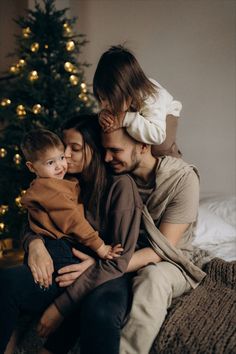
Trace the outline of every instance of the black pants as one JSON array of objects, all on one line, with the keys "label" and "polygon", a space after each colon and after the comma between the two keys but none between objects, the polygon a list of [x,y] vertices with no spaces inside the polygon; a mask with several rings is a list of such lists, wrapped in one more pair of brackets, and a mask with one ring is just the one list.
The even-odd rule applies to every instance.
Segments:
[{"label": "black pants", "polygon": [[4,353],[8,342],[16,326],[18,318],[21,313],[28,313],[34,315],[42,313],[53,301],[56,297],[60,295],[64,290],[58,286],[54,279],[57,274],[57,270],[66,265],[79,262],[78,258],[73,255],[71,245],[65,240],[61,239],[55,240],[47,239],[45,241],[45,245],[53,260],[55,271],[53,275],[53,282],[49,289],[41,289],[39,285],[35,283],[30,270],[27,264],[12,268],[0,270],[0,354]]},{"label": "black pants", "polygon": [[121,328],[131,303],[131,275],[125,274],[123,277],[106,282],[95,289],[81,302],[79,310],[70,317],[66,319],[58,330],[50,336],[45,344],[45,348],[56,354],[66,354],[80,337],[80,354],[119,354]]},{"label": "black pants", "polygon": [[[130,276],[125,275],[122,277],[108,282],[96,288],[81,302],[79,311],[71,318],[67,319],[58,332],[51,336],[48,341],[48,349],[57,354],[66,353],[79,336],[80,337],[81,349],[81,354],[119,354],[120,329],[125,317],[130,300],[131,286]],[[3,354],[13,332],[16,327],[17,321],[21,313],[27,313],[33,315],[39,315],[65,290],[59,287],[54,280],[52,285],[48,290],[43,290],[35,283],[30,270],[28,266],[25,264],[20,266],[12,268],[0,270],[0,354]],[[55,270],[59,269],[63,266],[73,263],[78,262],[78,258],[74,257],[69,246],[61,240],[52,240],[51,242],[47,242],[46,246],[53,259]],[[57,276],[55,271],[53,279]],[[59,334],[63,331],[63,335]]]}]

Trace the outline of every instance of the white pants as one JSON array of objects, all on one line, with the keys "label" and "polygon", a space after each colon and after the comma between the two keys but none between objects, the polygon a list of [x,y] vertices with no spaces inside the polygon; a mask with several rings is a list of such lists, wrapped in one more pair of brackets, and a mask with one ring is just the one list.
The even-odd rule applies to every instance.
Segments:
[{"label": "white pants", "polygon": [[167,310],[171,304],[173,298],[177,297],[190,290],[190,286],[180,270],[169,262],[163,261],[156,264],[151,264],[139,270],[133,281],[133,301],[128,321],[122,331],[120,350],[120,354],[148,354],[150,350],[154,340],[157,335],[166,316]]}]

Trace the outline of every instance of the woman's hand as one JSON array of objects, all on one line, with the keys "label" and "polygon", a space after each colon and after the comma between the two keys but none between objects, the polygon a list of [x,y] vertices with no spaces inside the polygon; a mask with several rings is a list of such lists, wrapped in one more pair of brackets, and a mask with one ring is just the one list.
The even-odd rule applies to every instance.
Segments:
[{"label": "woman's hand", "polygon": [[84,253],[73,248],[72,250],[74,255],[82,261],[80,262],[82,263],[69,265],[62,268],[58,271],[59,276],[56,277],[56,281],[57,281],[60,287],[66,287],[70,285],[82,274],[92,265],[95,264],[95,259],[92,257]]},{"label": "woman's hand", "polygon": [[45,246],[42,240],[40,239],[35,239],[30,242],[29,247],[28,264],[31,270],[34,279],[36,283],[37,283],[41,286],[47,288],[52,284],[52,273],[54,272],[54,268],[52,259]]},{"label": "woman's hand", "polygon": [[46,337],[51,333],[55,331],[60,325],[62,322],[64,318],[58,310],[57,307],[53,304],[51,304],[43,314],[39,321],[37,328],[38,335],[41,337]]}]

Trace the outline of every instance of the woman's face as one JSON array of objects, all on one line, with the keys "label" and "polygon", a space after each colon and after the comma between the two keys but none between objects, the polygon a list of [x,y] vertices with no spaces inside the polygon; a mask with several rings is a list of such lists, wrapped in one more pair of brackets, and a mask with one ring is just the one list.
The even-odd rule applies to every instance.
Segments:
[{"label": "woman's face", "polygon": [[64,130],[63,133],[63,141],[65,145],[65,156],[67,161],[68,167],[68,173],[75,174],[83,172],[86,167],[90,164],[92,157],[92,153],[90,147],[87,145],[84,146],[84,143],[82,135],[77,131],[75,129],[71,128],[72,129]]}]

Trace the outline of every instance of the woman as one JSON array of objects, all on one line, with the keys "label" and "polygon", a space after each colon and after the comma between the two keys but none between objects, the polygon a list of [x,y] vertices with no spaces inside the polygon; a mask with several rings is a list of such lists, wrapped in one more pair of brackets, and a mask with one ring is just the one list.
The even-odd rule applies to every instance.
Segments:
[{"label": "woman", "polygon": [[[129,277],[124,274],[134,251],[138,235],[141,216],[142,203],[137,190],[135,184],[129,176],[108,177],[103,162],[97,120],[97,116],[80,116],[70,120],[63,126],[63,138],[66,148],[65,154],[68,162],[68,173],[78,176],[81,186],[82,200],[84,204],[87,218],[92,225],[103,237],[105,242],[117,244],[121,243],[124,250],[121,256],[112,260],[100,261],[74,250],[74,255],[81,258],[82,262],[77,269],[76,275],[81,274],[79,281],[75,282],[63,292],[63,287],[59,288],[57,284],[58,278],[53,274],[53,266],[51,258],[45,247],[41,237],[30,232],[25,235],[24,246],[28,253],[28,264],[2,271],[0,275],[0,283],[5,285],[0,288],[0,353],[3,354],[10,337],[15,327],[18,315],[22,312],[35,314],[35,301],[39,304],[37,314],[41,313],[53,302],[42,318],[39,325],[39,334],[45,336],[54,328],[48,320],[53,314],[57,327],[71,312],[76,315],[75,331],[69,333],[67,337],[68,341],[63,348],[60,342],[51,340],[44,346],[54,353],[66,353],[73,341],[80,335],[81,347],[81,354],[94,353],[100,352],[104,354],[119,353],[120,328],[128,308],[130,289]],[[37,274],[38,284],[34,283],[32,273]],[[71,280],[67,284],[58,282],[60,286],[71,284]],[[61,272],[67,272],[66,266]],[[90,330],[92,335],[87,336]],[[50,285],[49,290],[44,290]],[[77,313],[79,308],[79,320]]]}]

